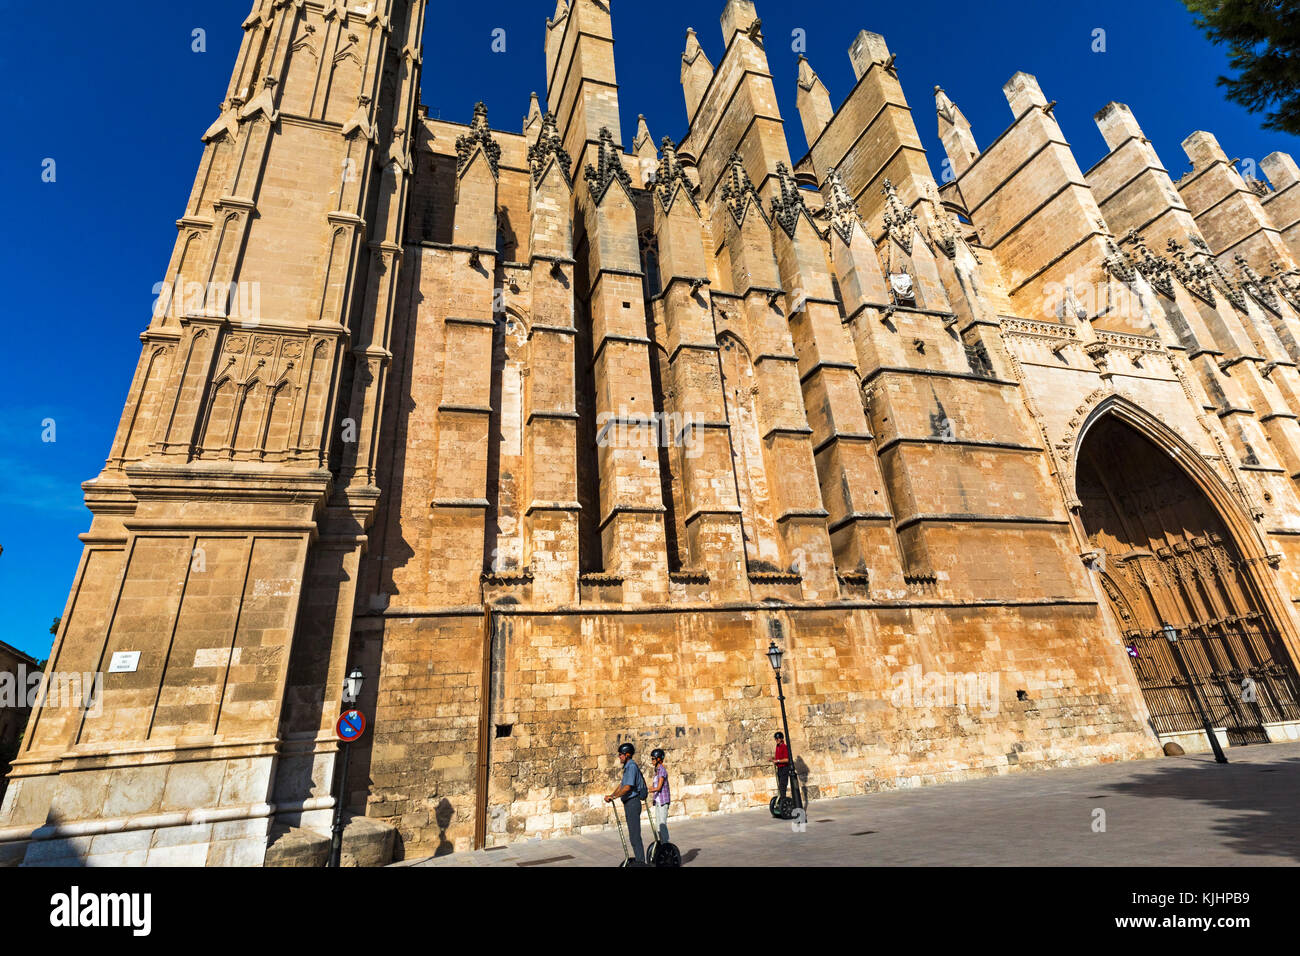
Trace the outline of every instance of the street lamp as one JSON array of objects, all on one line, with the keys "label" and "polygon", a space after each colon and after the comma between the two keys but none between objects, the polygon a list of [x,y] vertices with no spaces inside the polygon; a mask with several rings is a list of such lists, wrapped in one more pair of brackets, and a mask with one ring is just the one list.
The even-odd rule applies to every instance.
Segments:
[{"label": "street lamp", "polygon": [[1182,653],[1177,630],[1167,622],[1161,626],[1161,632],[1168,644],[1183,677],[1187,682],[1192,699],[1207,735],[1217,763],[1224,764],[1229,763],[1220,746],[1217,736],[1202,704],[1198,689],[1189,672]]},{"label": "street lamp", "polygon": [[355,703],[359,698],[362,686],[364,680],[364,676],[359,666],[354,666],[351,671],[345,679],[344,684],[345,693],[344,700],[347,703]]},{"label": "street lamp", "polygon": [[789,769],[793,792],[794,807],[800,810],[803,806],[798,775],[795,765],[793,751],[786,713],[781,672],[781,667],[783,659],[783,650],[772,640],[767,651],[767,656],[773,668],[776,677],[782,724],[789,756]]},{"label": "street lamp", "polygon": [[[337,777],[337,793],[333,815],[330,857],[328,863],[329,867],[336,868],[340,867],[343,827],[343,815],[350,748],[350,744],[345,741],[340,741],[341,759]],[[344,702],[352,704],[359,700],[364,680],[364,676],[359,666],[354,666],[343,681]]]}]

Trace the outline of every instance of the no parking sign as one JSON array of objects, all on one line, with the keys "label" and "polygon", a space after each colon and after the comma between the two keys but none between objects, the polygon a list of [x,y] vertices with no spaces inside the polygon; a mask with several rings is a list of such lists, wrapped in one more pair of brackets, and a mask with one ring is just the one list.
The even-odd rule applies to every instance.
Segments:
[{"label": "no parking sign", "polygon": [[341,741],[348,743],[355,741],[363,734],[366,728],[366,719],[360,711],[354,709],[344,712],[339,718],[336,725],[336,734]]}]

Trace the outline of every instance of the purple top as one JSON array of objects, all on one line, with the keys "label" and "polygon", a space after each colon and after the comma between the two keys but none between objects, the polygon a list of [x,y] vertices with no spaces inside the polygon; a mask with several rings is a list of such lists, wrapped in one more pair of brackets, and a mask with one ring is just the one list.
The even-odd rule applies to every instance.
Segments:
[{"label": "purple top", "polygon": [[667,779],[667,771],[665,766],[661,764],[655,771],[654,775],[654,779],[657,785],[662,781],[660,789],[653,796],[653,805],[664,806],[670,804],[670,792]]}]

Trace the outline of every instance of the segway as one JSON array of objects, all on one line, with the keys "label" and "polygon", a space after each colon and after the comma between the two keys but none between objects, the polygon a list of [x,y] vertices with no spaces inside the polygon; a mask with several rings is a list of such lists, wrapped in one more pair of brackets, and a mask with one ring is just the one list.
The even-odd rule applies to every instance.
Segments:
[{"label": "segway", "polygon": [[647,814],[650,818],[651,832],[655,838],[647,853],[647,865],[655,867],[680,867],[682,863],[681,853],[676,845],[670,842],[660,843],[650,804],[647,800],[646,805]]},{"label": "segway", "polygon": [[648,865],[644,862],[634,859],[631,853],[628,843],[626,835],[623,828],[618,809],[616,809],[611,801],[610,806],[613,812],[623,849],[624,855],[624,860],[618,865],[621,867],[643,867]]},{"label": "segway", "polygon": [[782,797],[778,795],[772,797],[769,803],[769,810],[773,818],[789,820],[793,818],[795,806],[794,801],[790,796]]},{"label": "segway", "polygon": [[[793,797],[776,795],[772,797],[769,803],[769,810],[773,818],[789,820],[793,819],[796,806]],[[800,785],[797,772],[791,767],[790,782],[793,793]]]}]

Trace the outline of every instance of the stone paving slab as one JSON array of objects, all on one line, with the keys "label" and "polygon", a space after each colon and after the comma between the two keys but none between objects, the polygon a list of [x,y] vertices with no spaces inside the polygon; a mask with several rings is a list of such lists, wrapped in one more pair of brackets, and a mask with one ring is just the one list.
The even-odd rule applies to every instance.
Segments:
[{"label": "stone paving slab", "polygon": [[[1210,754],[1025,773],[856,797],[815,801],[810,807],[807,830],[801,834],[761,809],[669,823],[671,835],[689,866],[1292,866],[1300,864],[1300,743],[1230,748],[1228,766],[1217,765]],[[587,835],[528,841],[494,849],[407,861],[397,866],[614,866],[623,854],[613,825],[606,831]],[[1105,832],[1093,832],[1098,810],[1104,811]],[[642,834],[649,842],[648,820]]]}]

